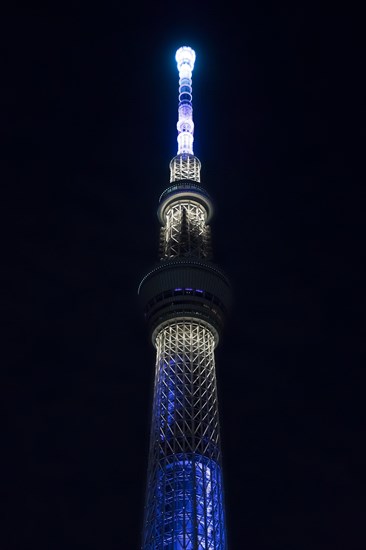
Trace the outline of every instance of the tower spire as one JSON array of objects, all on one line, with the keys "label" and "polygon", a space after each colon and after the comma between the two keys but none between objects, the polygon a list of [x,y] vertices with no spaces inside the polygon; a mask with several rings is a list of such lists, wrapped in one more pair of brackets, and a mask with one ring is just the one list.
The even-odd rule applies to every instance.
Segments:
[{"label": "tower spire", "polygon": [[195,51],[186,45],[177,50],[175,57],[179,74],[179,93],[178,116],[177,128],[178,134],[177,138],[178,144],[177,156],[173,158],[170,164],[170,181],[172,182],[187,179],[198,182],[200,182],[200,170],[201,166],[200,162],[193,152],[194,130],[192,96],[192,74],[194,67],[196,56]]},{"label": "tower spire", "polygon": [[193,49],[184,45],[176,51],[176,58],[179,75],[179,95],[178,118],[177,126],[178,134],[177,140],[178,142],[178,149],[177,154],[189,154],[193,155],[194,127],[193,118],[192,95],[192,73],[194,66],[196,55]]}]

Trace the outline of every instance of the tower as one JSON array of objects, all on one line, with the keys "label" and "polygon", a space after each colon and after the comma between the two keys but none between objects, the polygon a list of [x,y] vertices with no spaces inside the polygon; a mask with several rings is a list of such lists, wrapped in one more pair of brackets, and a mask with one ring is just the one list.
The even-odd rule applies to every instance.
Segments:
[{"label": "tower", "polygon": [[200,162],[193,152],[194,128],[192,102],[192,73],[195,61],[195,53],[190,47],[182,47],[175,52],[179,75],[178,136],[178,153],[170,162],[170,186],[159,196],[158,217],[161,224],[160,237],[160,262],[143,278],[138,291],[153,343],[156,349],[156,365],[142,550],[226,550],[226,544],[220,443],[214,350],[218,343],[230,301],[230,288],[227,278],[211,260],[211,240],[209,223],[213,213],[213,206],[210,196],[200,183]]}]

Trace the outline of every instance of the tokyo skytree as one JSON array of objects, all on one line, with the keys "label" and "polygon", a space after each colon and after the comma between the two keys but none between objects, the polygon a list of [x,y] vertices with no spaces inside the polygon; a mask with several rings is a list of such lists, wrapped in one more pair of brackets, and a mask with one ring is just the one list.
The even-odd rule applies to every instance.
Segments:
[{"label": "tokyo skytree", "polygon": [[176,51],[176,60],[179,73],[178,134],[178,152],[170,163],[170,184],[160,196],[158,210],[160,225],[160,260],[141,281],[138,291],[153,344],[156,349],[156,364],[142,549],[147,550],[227,550],[215,364],[215,352],[230,304],[230,285],[224,273],[212,262],[210,221],[213,214],[213,202],[200,181],[201,162],[193,153],[194,131],[192,97],[192,77],[196,56],[193,49],[184,45]]}]

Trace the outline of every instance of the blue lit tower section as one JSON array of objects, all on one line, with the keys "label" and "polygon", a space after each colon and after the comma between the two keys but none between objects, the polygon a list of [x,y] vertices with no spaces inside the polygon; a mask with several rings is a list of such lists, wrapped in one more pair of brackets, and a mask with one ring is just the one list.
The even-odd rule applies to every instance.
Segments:
[{"label": "blue lit tower section", "polygon": [[139,294],[156,352],[156,368],[142,549],[147,550],[226,550],[226,545],[222,475],[214,349],[217,345],[230,302],[230,287],[225,275],[211,260],[210,220],[213,213],[213,205],[208,193],[200,184],[200,162],[193,152],[192,73],[196,54],[190,47],[182,47],[175,53],[179,72],[178,151],[170,163],[170,185],[160,197],[157,215],[161,224],[160,243],[160,261],[143,279],[139,288]]}]

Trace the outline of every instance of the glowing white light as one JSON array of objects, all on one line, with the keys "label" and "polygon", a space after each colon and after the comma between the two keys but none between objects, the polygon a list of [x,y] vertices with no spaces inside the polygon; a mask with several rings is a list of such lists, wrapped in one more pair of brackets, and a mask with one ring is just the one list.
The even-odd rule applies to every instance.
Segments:
[{"label": "glowing white light", "polygon": [[198,182],[200,182],[200,174],[201,164],[198,158],[193,155],[178,155],[174,157],[170,163],[170,182],[173,182],[181,180],[188,179]]},{"label": "glowing white light", "polygon": [[195,51],[191,48],[187,46],[183,46],[177,50],[175,58],[176,58],[178,69],[180,71],[184,64],[185,65],[187,66],[183,68],[184,72],[189,67],[191,71],[193,70],[196,57]]},{"label": "glowing white light", "polygon": [[193,155],[193,136],[194,130],[192,100],[192,73],[194,66],[196,55],[193,49],[187,46],[183,46],[176,51],[176,58],[179,75],[179,97],[178,120],[177,125],[178,135],[177,139],[178,143],[178,155],[185,154],[189,154]]}]

